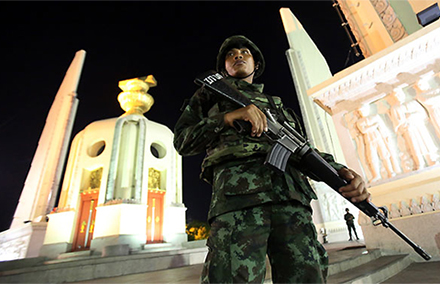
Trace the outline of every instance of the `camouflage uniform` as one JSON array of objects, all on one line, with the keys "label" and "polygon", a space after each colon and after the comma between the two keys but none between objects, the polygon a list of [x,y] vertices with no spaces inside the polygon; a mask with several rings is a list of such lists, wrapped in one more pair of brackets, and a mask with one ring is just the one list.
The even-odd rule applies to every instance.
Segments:
[{"label": "camouflage uniform", "polygon": [[[189,102],[175,126],[174,146],[181,155],[194,155],[206,151],[206,156],[202,164],[202,178],[213,186],[212,197],[208,216],[211,226],[211,232],[208,242],[209,250],[201,281],[214,283],[249,282],[264,282],[266,252],[271,262],[273,282],[324,282],[327,268],[327,254],[317,239],[315,227],[312,223],[310,201],[317,198],[305,176],[294,167],[298,161],[292,156],[284,174],[279,174],[263,165],[263,163],[271,145],[266,137],[253,137],[248,134],[239,134],[232,128],[224,124],[224,114],[237,108],[235,105],[200,88]],[[272,107],[263,92],[263,84],[250,84],[244,81],[228,77],[227,80],[261,109]],[[294,120],[284,108],[279,97],[273,97],[275,104],[295,127]],[[337,171],[344,166],[335,163],[331,155],[320,153]]]}]

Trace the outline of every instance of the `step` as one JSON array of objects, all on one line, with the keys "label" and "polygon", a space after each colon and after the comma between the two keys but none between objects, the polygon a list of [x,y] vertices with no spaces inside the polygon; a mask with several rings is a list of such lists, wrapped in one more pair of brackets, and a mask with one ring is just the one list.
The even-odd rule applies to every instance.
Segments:
[{"label": "step", "polygon": [[397,274],[381,283],[390,283],[388,284],[396,283],[440,283],[440,261],[431,261],[427,262],[423,262],[413,263],[409,266],[403,271]]},{"label": "step", "polygon": [[[380,257],[381,253],[379,249],[368,250],[363,246],[356,246],[338,250],[332,250],[328,251],[329,259],[329,263],[328,276],[333,275],[342,272],[346,270],[352,269],[360,265],[363,265],[367,263]],[[267,258],[266,265],[266,272],[265,283],[272,283],[271,278],[271,273],[269,261]]]},{"label": "step", "polygon": [[57,259],[64,259],[81,258],[88,258],[92,256],[101,255],[101,253],[95,253],[94,250],[86,250],[82,251],[72,252],[63,253],[59,255],[58,255]]},{"label": "step", "polygon": [[153,244],[148,244],[144,245],[142,250],[135,252],[142,253],[146,253],[164,251],[170,251],[182,249],[182,247],[181,246],[177,246],[169,243],[157,243]]},{"label": "step", "polygon": [[379,283],[397,274],[410,265],[412,261],[408,255],[390,255],[388,256],[382,256],[357,267],[352,268],[329,276],[328,279],[328,283],[351,283],[355,284],[368,283]]},{"label": "step", "polygon": [[46,257],[34,257],[32,258],[19,259],[15,260],[3,261],[0,262],[0,272],[13,270],[22,268],[31,267],[42,265],[45,264],[43,263],[49,259]]},{"label": "step", "polygon": [[380,257],[381,255],[380,250],[376,249],[368,250],[364,248],[358,248],[354,249],[349,249],[329,252],[329,265],[328,276],[333,275],[347,270],[352,269],[358,266],[363,265]]}]

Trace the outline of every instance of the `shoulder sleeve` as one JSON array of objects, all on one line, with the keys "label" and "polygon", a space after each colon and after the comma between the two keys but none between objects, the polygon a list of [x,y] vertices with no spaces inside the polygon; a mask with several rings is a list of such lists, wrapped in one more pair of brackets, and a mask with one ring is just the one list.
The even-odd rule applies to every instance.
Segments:
[{"label": "shoulder sleeve", "polygon": [[224,121],[224,112],[210,112],[210,110],[216,103],[208,93],[199,88],[190,100],[183,111],[174,128],[174,148],[182,155],[187,156],[199,154],[205,151],[208,146],[219,137],[219,135],[225,126]]},{"label": "shoulder sleeve", "polygon": [[[304,174],[310,178],[316,181],[322,181],[313,173],[313,169],[308,170],[302,167],[301,168],[301,163],[299,157],[296,155],[292,155],[289,160],[292,164],[292,165]],[[342,168],[346,168],[346,166],[335,161],[333,155],[327,153],[321,152],[316,148],[313,148],[313,146],[308,143],[308,146],[314,149],[326,162],[337,171],[341,170]]]},{"label": "shoulder sleeve", "polygon": [[336,162],[334,159],[333,155],[327,153],[321,152],[317,149],[315,147],[315,151],[322,157],[337,171],[341,170],[342,168],[346,168],[346,166],[342,164]]}]

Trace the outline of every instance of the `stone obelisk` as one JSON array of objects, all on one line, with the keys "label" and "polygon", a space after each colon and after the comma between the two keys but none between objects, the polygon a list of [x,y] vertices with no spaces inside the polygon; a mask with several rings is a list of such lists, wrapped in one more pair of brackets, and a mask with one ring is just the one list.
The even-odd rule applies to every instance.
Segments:
[{"label": "stone obelisk", "polygon": [[76,113],[78,104],[77,93],[76,93],[86,53],[84,50],[79,50],[76,54],[57,93],[46,120],[44,128],[39,140],[38,145],[15,212],[12,223],[11,228],[16,228],[21,226],[25,223],[32,222],[45,221],[46,214],[50,213],[54,205],[66,156],[67,150]]},{"label": "stone obelisk", "polygon": [[[289,8],[281,8],[280,11],[281,16],[290,48],[286,51],[286,55],[292,75],[305,127],[305,131],[311,144],[315,147],[322,151],[333,154],[336,160],[340,163],[344,164],[345,160],[335,128],[332,118],[311,99],[308,95],[308,90],[328,79],[333,76],[325,59],[302,25]],[[356,213],[358,209],[349,204],[329,187],[322,183],[313,182],[312,185],[317,193],[319,202],[312,202],[312,206],[314,210],[313,218],[316,225],[322,236],[325,234],[329,242],[345,240],[345,222],[341,221],[341,214],[347,206],[351,212]]]}]

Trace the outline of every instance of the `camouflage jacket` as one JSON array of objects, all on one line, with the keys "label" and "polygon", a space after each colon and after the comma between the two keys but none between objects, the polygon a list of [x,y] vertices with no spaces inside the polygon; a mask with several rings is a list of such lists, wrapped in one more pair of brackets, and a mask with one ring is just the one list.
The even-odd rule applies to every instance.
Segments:
[{"label": "camouflage jacket", "polygon": [[[268,202],[278,202],[296,199],[308,207],[311,200],[317,198],[306,177],[295,167],[298,161],[291,157],[286,172],[280,176],[271,169],[263,165],[266,155],[270,149],[271,143],[265,136],[253,137],[248,134],[240,134],[234,129],[224,124],[224,114],[237,108],[237,106],[200,88],[192,97],[175,126],[174,133],[174,146],[179,153],[184,156],[194,155],[206,152],[206,156],[202,164],[201,178],[213,185],[213,192],[208,219],[230,211],[236,210]],[[262,94],[263,84],[250,84],[242,80],[226,78],[256,105],[262,109],[271,107],[266,95]],[[283,106],[280,98],[273,96],[276,107],[280,108],[294,128],[295,121]],[[335,162],[330,154],[320,153],[337,171],[344,166]]]}]

